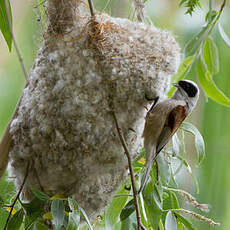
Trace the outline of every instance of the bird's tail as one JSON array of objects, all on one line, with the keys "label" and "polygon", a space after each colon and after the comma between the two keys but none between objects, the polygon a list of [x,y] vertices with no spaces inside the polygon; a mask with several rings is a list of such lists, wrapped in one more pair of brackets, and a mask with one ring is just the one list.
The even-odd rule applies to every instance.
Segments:
[{"label": "bird's tail", "polygon": [[139,192],[139,193],[142,192],[148,180],[149,176],[153,163],[156,158],[156,155],[155,154],[151,155],[154,156],[149,158],[151,159],[146,159],[146,167],[145,172],[142,178],[141,182],[141,186]]}]

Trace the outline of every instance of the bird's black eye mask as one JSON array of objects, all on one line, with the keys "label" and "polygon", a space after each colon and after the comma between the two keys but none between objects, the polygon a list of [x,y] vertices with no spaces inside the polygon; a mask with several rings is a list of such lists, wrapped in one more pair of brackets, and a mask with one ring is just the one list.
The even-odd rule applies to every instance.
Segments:
[{"label": "bird's black eye mask", "polygon": [[179,81],[178,83],[181,88],[183,88],[186,93],[187,93],[189,97],[195,97],[197,93],[198,89],[192,84],[188,82],[181,80],[183,81]]}]

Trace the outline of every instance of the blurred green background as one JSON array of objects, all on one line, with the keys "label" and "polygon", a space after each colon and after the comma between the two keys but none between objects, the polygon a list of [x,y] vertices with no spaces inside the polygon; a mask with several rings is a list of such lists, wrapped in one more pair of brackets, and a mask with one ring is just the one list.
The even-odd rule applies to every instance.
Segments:
[{"label": "blurred green background", "polygon": [[[192,182],[186,178],[184,180],[184,188],[198,198],[198,202],[210,204],[211,210],[207,215],[222,225],[217,229],[226,230],[230,230],[230,151],[230,109],[222,106],[210,100],[207,100],[202,92],[198,106],[189,120],[197,126],[204,137],[206,145],[206,158],[200,167],[194,167],[200,186],[200,194],[196,194],[194,186]],[[179,8],[179,0],[148,0],[146,4],[146,14],[148,18],[156,26],[162,29],[172,31],[182,48],[186,42],[198,31],[204,23],[204,16],[208,9],[208,1],[201,1],[202,5],[202,9],[197,9],[192,17],[185,15],[185,8]],[[42,40],[41,23],[36,1],[16,0],[12,2],[13,20],[13,24],[16,37],[28,71],[31,67]],[[0,35],[0,132],[2,134],[12,114],[25,82],[18,60],[13,49],[13,53],[8,53],[5,42]],[[217,31],[214,34],[214,39],[218,46],[220,59],[220,73],[213,77],[216,83],[230,98],[230,49],[223,41]],[[132,19],[133,15],[131,8],[131,0],[107,0],[94,0],[95,6],[98,11],[105,11],[115,16],[124,17]],[[13,184],[3,179],[0,183],[0,193],[3,198],[8,199],[12,196],[14,189]],[[228,3],[221,19],[221,23],[228,35],[230,35],[230,12]],[[194,225],[201,230],[212,229],[207,224],[203,224],[195,221]],[[3,229],[3,225],[7,214],[0,210],[0,229]],[[193,162],[195,157],[194,147],[191,143],[190,156],[190,161]],[[196,75],[191,73],[188,77],[196,81]],[[221,1],[216,1],[218,8]]]}]

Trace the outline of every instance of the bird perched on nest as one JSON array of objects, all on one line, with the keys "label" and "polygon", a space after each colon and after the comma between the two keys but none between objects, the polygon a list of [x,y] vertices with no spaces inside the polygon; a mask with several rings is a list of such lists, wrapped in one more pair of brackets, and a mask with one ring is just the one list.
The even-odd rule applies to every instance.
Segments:
[{"label": "bird perched on nest", "polygon": [[155,102],[147,114],[146,121],[143,134],[144,140],[144,146],[146,153],[146,170],[141,182],[140,193],[144,188],[146,183],[153,163],[157,156],[173,136],[184,120],[192,111],[196,105],[199,97],[199,89],[197,85],[193,82],[188,80],[182,80],[177,83],[173,84],[177,89],[171,98],[158,103],[157,102],[159,98],[156,99]]}]

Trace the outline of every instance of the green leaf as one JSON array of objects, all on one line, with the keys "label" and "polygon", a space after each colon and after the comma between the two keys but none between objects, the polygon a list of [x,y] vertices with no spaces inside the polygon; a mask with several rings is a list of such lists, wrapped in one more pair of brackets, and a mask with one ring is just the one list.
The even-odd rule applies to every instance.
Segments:
[{"label": "green leaf", "polygon": [[169,211],[166,216],[165,223],[165,230],[177,230],[177,224],[176,219],[174,215],[171,211]]},{"label": "green leaf", "polygon": [[171,201],[173,210],[174,209],[179,209],[180,207],[177,197],[175,193],[171,191],[169,191],[170,193]]},{"label": "green leaf", "polygon": [[73,212],[69,212],[69,218],[68,223],[67,230],[74,230],[78,229],[78,228],[80,224],[80,210],[78,205],[76,201],[70,198],[68,198],[68,200],[69,206],[72,211]]},{"label": "green leaf", "polygon": [[200,164],[203,160],[205,157],[205,144],[202,136],[199,131],[195,126],[188,122],[183,122],[181,126],[181,130],[182,128],[183,130],[193,134],[195,137],[195,145],[198,156],[198,163]]},{"label": "green leaf", "polygon": [[[127,201],[128,197],[128,195],[130,192],[126,190],[122,187],[122,188],[115,197],[114,197],[107,210],[106,209],[105,220],[106,228],[110,229],[118,222],[121,211],[125,205]],[[122,196],[119,196],[120,195]]]},{"label": "green leaf", "polygon": [[133,199],[129,201],[125,206],[121,212],[120,216],[120,220],[122,221],[129,217],[135,210],[135,208],[134,199]]},{"label": "green leaf", "polygon": [[40,222],[37,222],[35,225],[35,229],[38,230],[49,230],[49,228],[47,226]]},{"label": "green leaf", "polygon": [[0,208],[4,206],[4,201],[2,197],[0,195]]},{"label": "green leaf", "polygon": [[191,168],[187,161],[182,157],[180,155],[176,155],[173,157],[175,157],[181,161],[184,166],[185,166],[188,172],[191,176],[196,187],[197,193],[198,195],[199,193],[199,185],[197,180],[194,174],[193,173]]},{"label": "green leaf", "polygon": [[204,61],[207,67],[207,70],[213,75],[217,74],[219,71],[219,56],[217,47],[213,40],[209,37],[208,37],[205,42],[203,48],[203,55]]},{"label": "green leaf", "polygon": [[208,12],[205,17],[205,21],[209,23],[213,21],[216,17],[218,14],[219,13],[215,10],[212,10]]},{"label": "green leaf", "polygon": [[61,230],[62,226],[63,226],[65,214],[64,215],[65,207],[62,200],[56,199],[54,199],[51,204],[51,211],[53,218],[53,222],[56,230]]},{"label": "green leaf", "polygon": [[148,180],[148,181],[142,193],[143,195],[145,209],[146,211],[147,219],[149,223],[149,225],[155,229],[157,229],[160,220],[163,212],[162,213],[163,201],[163,192],[162,187],[160,182],[159,185],[154,184],[152,180]]},{"label": "green leaf", "polygon": [[210,30],[210,26],[208,25],[207,25],[203,27],[201,31],[190,40],[185,46],[184,52],[186,56],[190,56],[194,55],[195,52],[198,51],[202,43],[206,38],[208,35]]},{"label": "green leaf", "polygon": [[175,215],[180,222],[183,223],[184,226],[189,230],[196,230],[196,228],[194,228],[191,222],[186,219],[181,215],[177,212],[174,212]]},{"label": "green leaf", "polygon": [[159,175],[161,175],[162,182],[168,183],[170,179],[170,170],[168,162],[165,158],[164,154],[159,154],[157,158],[158,169],[159,171]]},{"label": "green leaf", "polygon": [[196,72],[201,85],[208,97],[209,97],[218,103],[219,103],[225,106],[230,107],[230,99],[219,89],[217,87],[213,81],[212,78],[211,74],[207,71],[206,72],[205,66],[200,56],[199,58],[196,65]]},{"label": "green leaf", "polygon": [[30,203],[23,203],[23,207],[24,207],[26,211],[25,226],[25,230],[29,229],[30,228],[32,224],[36,222],[38,218],[40,218],[44,212],[44,208],[45,202],[35,197]]},{"label": "green leaf", "polygon": [[[194,56],[188,56],[190,57],[185,58],[183,62],[184,63],[181,63],[178,70],[176,74],[171,77],[171,82],[174,83],[178,82],[180,80],[184,79],[190,68],[193,62],[194,58]],[[173,93],[176,89],[177,88],[173,86],[169,91],[168,94],[169,97],[171,97]]]},{"label": "green leaf", "polygon": [[88,217],[84,210],[79,206],[79,209],[82,216],[88,225],[89,229],[92,230],[93,230],[92,226],[91,225]]},{"label": "green leaf", "polygon": [[179,4],[180,6],[184,4],[185,4],[185,6],[187,9],[186,14],[188,14],[192,15],[192,14],[194,11],[196,7],[201,7],[200,4],[199,0],[181,0]]},{"label": "green leaf", "polygon": [[7,230],[16,230],[20,229],[21,225],[23,221],[24,213],[23,209],[21,209],[18,211],[11,217],[7,227]]},{"label": "green leaf", "polygon": [[42,200],[46,201],[44,200],[49,200],[50,198],[48,195],[39,190],[35,189],[31,191],[33,192],[33,193],[38,199]]},{"label": "green leaf", "polygon": [[159,223],[159,230],[164,230],[164,226],[162,222],[162,218]]},{"label": "green leaf", "polygon": [[218,26],[219,32],[222,38],[226,44],[230,47],[230,39],[226,33],[225,32],[223,28],[219,22]]},{"label": "green leaf", "polygon": [[[11,51],[12,44],[12,40],[9,23],[8,20],[6,8],[5,4],[5,0],[0,0],[0,29],[6,42],[8,46],[9,51]],[[11,21],[10,24],[12,21],[12,16],[10,2],[8,1],[9,8],[9,12]]]},{"label": "green leaf", "polygon": [[133,212],[133,215],[131,215],[127,218],[121,222],[121,230],[135,230],[137,229],[136,216],[136,214],[135,216]]}]

